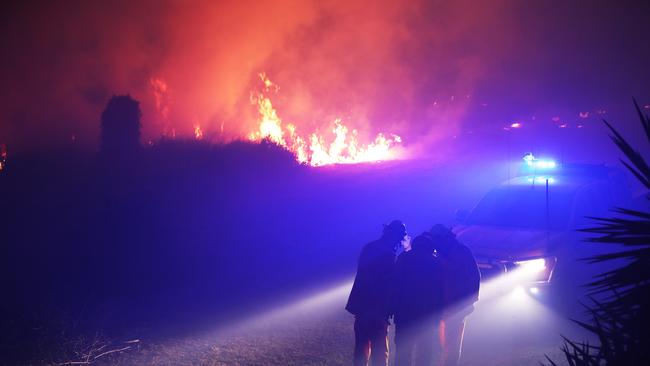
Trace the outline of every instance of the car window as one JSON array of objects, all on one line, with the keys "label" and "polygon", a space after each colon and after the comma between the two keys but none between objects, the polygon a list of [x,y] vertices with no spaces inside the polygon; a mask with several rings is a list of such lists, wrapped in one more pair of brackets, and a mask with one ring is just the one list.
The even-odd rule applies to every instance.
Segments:
[{"label": "car window", "polygon": [[573,226],[580,228],[591,227],[597,222],[589,217],[607,217],[612,216],[611,210],[617,207],[627,207],[629,202],[625,187],[623,187],[613,184],[591,184],[581,189],[576,196],[575,203],[575,207],[574,222]]},{"label": "car window", "polygon": [[473,210],[467,220],[469,224],[522,228],[522,229],[557,230],[566,230],[571,222],[575,191],[550,187],[548,198],[548,216],[547,212],[546,190],[544,185],[522,185],[520,186],[504,186],[493,190],[486,195]]}]

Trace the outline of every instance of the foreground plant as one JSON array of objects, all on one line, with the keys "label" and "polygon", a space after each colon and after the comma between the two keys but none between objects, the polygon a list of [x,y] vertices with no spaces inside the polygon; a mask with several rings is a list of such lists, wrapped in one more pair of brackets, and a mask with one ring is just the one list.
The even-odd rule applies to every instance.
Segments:
[{"label": "foreground plant", "polygon": [[[589,242],[616,245],[615,249],[611,253],[598,255],[585,259],[591,263],[624,260],[624,265],[596,276],[593,282],[587,284],[590,290],[590,304],[585,305],[591,317],[590,323],[574,321],[598,337],[599,345],[593,345],[586,342],[576,342],[564,337],[563,351],[568,364],[573,366],[592,365],[638,365],[647,364],[650,359],[650,328],[648,328],[650,307],[650,212],[621,208],[616,208],[614,218],[593,218],[598,226],[581,231],[599,235],[588,239]],[[628,161],[621,160],[625,167],[650,191],[650,167],[642,155],[629,144],[611,124],[604,122],[611,132],[611,139],[625,155]],[[635,105],[646,137],[650,146],[650,118],[643,113],[635,101]],[[557,364],[547,356],[548,361],[553,365]]]}]

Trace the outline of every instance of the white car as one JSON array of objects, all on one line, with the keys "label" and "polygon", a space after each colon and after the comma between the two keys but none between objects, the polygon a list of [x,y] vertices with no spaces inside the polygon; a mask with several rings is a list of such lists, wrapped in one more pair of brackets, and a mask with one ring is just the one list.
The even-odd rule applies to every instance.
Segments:
[{"label": "white car", "polygon": [[525,269],[527,274],[524,285],[536,288],[553,280],[556,274],[562,274],[576,284],[588,280],[591,275],[582,268],[577,270],[577,259],[589,254],[582,251],[588,245],[581,242],[581,234],[576,230],[595,225],[587,217],[611,217],[610,209],[616,206],[624,206],[629,198],[629,191],[626,187],[625,176],[620,170],[597,165],[561,165],[551,160],[539,160],[526,153],[521,173],[517,177],[510,179],[488,192],[472,210],[458,216],[460,224],[454,227],[457,238],[471,249],[476,258],[484,280],[503,274]]}]

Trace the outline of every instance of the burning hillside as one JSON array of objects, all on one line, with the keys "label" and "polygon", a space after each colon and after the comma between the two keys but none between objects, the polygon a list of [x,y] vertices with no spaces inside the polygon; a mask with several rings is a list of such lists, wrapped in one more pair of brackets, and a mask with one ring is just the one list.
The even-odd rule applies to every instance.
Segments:
[{"label": "burning hillside", "polygon": [[[377,133],[375,137],[364,141],[358,129],[346,125],[342,118],[336,118],[332,121],[321,125],[327,126],[325,132],[308,128],[304,124],[283,121],[271,98],[279,93],[280,87],[269,79],[264,72],[258,74],[260,87],[250,93],[250,103],[256,110],[256,120],[252,131],[236,138],[257,141],[268,140],[290,151],[300,163],[316,166],[336,164],[352,164],[393,160],[399,157],[399,148],[402,141],[401,137],[395,134]],[[170,106],[169,87],[163,78],[153,78],[150,83],[158,118],[162,127],[162,135],[172,139],[176,137],[176,130],[170,127]],[[199,122],[195,120],[192,126],[192,136],[198,140],[206,139],[210,140],[210,136],[205,134],[204,130]]]},{"label": "burning hillside", "polygon": [[378,133],[372,142],[363,145],[359,140],[359,135],[358,131],[345,125],[341,118],[336,118],[331,124],[331,134],[323,135],[316,132],[309,133],[301,130],[294,123],[283,123],[270,98],[272,94],[277,93],[280,89],[264,73],[260,73],[259,77],[263,84],[262,91],[251,93],[251,103],[257,106],[259,114],[259,128],[248,136],[249,140],[257,141],[264,139],[270,140],[292,152],[299,162],[315,166],[334,164],[348,164],[366,162],[374,162],[395,159],[398,155],[395,147],[401,143],[401,137],[394,134]]}]

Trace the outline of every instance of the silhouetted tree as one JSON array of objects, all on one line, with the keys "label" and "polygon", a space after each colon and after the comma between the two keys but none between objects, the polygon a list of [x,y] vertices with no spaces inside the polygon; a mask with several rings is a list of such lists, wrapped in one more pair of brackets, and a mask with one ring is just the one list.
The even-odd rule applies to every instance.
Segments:
[{"label": "silhouetted tree", "polygon": [[121,95],[111,97],[101,117],[101,153],[120,156],[127,155],[138,150],[140,146],[140,132],[141,124],[140,120],[141,114],[138,101],[134,100],[130,95]]}]

